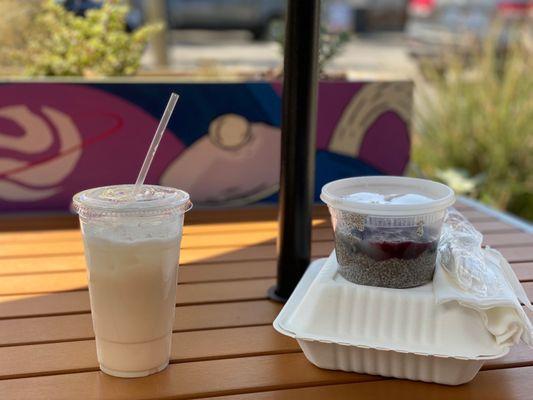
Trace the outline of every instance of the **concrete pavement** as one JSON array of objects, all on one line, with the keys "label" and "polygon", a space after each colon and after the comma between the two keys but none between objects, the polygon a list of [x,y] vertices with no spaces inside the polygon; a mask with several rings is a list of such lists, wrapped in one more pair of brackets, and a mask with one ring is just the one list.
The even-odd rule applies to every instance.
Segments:
[{"label": "concrete pavement", "polygon": [[[179,74],[191,75],[195,73],[210,75],[219,75],[219,79],[230,78],[232,74],[247,75],[262,74],[269,70],[282,68],[282,47],[276,42],[253,42],[248,33],[239,31],[221,32],[197,31],[172,31],[169,36],[169,65],[164,71]],[[326,72],[337,73],[342,72],[347,74],[349,79],[370,79],[383,78],[398,79],[413,78],[416,74],[416,64],[409,58],[404,38],[402,33],[387,33],[353,37],[340,54],[326,68]],[[142,61],[143,72],[149,73],[158,69],[153,63],[153,57],[148,49]]]}]

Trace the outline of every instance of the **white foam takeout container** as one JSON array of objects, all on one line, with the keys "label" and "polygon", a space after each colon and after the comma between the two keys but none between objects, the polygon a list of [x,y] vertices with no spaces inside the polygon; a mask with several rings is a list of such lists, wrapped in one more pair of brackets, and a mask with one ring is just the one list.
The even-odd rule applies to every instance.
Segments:
[{"label": "white foam takeout container", "polygon": [[432,284],[406,289],[394,289],[357,285],[347,281],[337,272],[336,258],[334,251],[328,259],[321,259],[312,263],[273,324],[278,332],[296,339],[308,360],[320,368],[348,371],[452,385],[463,384],[473,379],[485,361],[504,356],[510,349],[497,344],[492,335],[486,330],[478,313],[457,304],[436,305],[434,300]]}]

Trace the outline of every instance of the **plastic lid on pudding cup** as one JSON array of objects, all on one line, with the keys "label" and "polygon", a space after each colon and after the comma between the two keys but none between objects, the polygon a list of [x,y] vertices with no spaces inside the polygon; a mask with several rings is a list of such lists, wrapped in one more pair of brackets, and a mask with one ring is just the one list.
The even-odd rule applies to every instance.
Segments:
[{"label": "plastic lid on pudding cup", "polygon": [[192,204],[188,193],[179,189],[154,185],[143,185],[141,189],[133,200],[131,196],[134,186],[133,184],[118,185],[99,187],[85,190],[76,194],[73,198],[73,205],[76,212],[82,217],[115,216],[150,216],[183,214],[192,208]]},{"label": "plastic lid on pudding cup", "polygon": [[[362,214],[397,217],[429,214],[441,211],[453,205],[455,201],[455,195],[453,190],[444,184],[428,180],[416,178],[393,176],[365,176],[336,180],[323,186],[320,197],[327,205],[336,209]],[[400,197],[404,195],[417,195],[416,200],[411,203],[405,202],[400,204],[392,202],[378,202],[358,200],[353,194],[364,193],[386,196]]]}]

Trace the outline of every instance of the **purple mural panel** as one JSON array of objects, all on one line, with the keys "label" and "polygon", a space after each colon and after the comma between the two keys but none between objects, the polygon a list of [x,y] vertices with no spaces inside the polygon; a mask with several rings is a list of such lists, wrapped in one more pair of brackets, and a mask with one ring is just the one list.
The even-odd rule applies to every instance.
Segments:
[{"label": "purple mural panel", "polygon": [[[0,86],[0,209],[5,211],[30,209],[35,210],[46,210],[63,209],[69,204],[72,194],[80,190],[102,184],[102,176],[110,184],[133,182],[151,138],[149,133],[155,131],[158,121],[142,109],[109,93],[81,85],[59,84],[13,84]],[[147,179],[157,182],[157,178],[168,164],[185,148],[178,138],[171,134],[166,134]]]},{"label": "purple mural panel", "polygon": [[[133,182],[142,162],[170,90],[182,94],[175,114],[163,139],[145,182],[179,187],[190,192],[195,205],[217,207],[275,201],[279,180],[281,134],[280,121],[281,83],[189,84],[136,83],[21,83],[0,83],[0,212],[35,210],[68,210],[72,195],[81,190],[92,187]],[[409,160],[409,130],[413,86],[408,82],[320,82],[318,103],[316,182],[321,184],[328,180],[367,174],[402,174]]]},{"label": "purple mural panel", "polygon": [[[373,125],[368,129],[362,141],[358,155],[360,160],[369,163],[385,173],[394,175],[403,170],[409,161],[410,147],[410,139],[406,123],[394,112],[388,111],[377,118]],[[405,129],[397,129],[403,125]]]}]

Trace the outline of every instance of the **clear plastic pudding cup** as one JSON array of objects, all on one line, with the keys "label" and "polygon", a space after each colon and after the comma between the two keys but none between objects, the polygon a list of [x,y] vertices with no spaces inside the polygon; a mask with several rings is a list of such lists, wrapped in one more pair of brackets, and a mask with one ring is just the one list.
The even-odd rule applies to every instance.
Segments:
[{"label": "clear plastic pudding cup", "polygon": [[92,317],[96,340],[97,355],[101,370],[110,375],[121,377],[139,377],[162,371],[168,364],[169,360],[176,301],[177,273],[184,215],[192,206],[187,192],[172,188],[144,185],[136,196],[132,198],[133,185],[119,185],[90,189],[76,194],[73,199],[74,206],[80,217],[87,265]]},{"label": "clear plastic pudding cup", "polygon": [[434,273],[438,242],[446,209],[456,201],[453,190],[444,184],[416,178],[381,176],[371,176],[342,179],[328,183],[322,189],[321,198],[329,207],[334,231],[336,256],[339,266],[339,273],[346,279],[357,284],[395,288],[405,288],[423,285],[431,281]]}]

